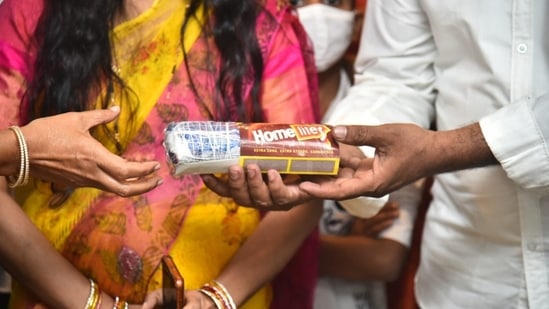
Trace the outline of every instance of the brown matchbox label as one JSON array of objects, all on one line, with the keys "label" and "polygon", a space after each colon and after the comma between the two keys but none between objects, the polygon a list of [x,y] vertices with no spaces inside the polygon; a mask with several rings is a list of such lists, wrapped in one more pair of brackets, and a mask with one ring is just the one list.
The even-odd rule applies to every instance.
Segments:
[{"label": "brown matchbox label", "polygon": [[320,124],[287,124],[265,123],[239,123],[241,143],[240,164],[244,166],[252,163],[258,164],[262,171],[273,169],[285,174],[300,174],[333,175],[337,174],[339,165],[339,149],[332,135],[332,127]]}]

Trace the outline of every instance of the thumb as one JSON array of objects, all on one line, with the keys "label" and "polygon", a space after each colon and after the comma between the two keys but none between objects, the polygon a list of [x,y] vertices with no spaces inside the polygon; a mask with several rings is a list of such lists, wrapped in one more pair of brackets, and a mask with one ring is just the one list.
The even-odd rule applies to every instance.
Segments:
[{"label": "thumb", "polygon": [[119,115],[120,111],[120,106],[113,106],[107,109],[101,109],[95,110],[87,111],[83,112],[88,114],[82,118],[86,119],[86,125],[88,129],[92,127],[96,126],[100,124],[104,124],[112,121]]},{"label": "thumb", "polygon": [[343,126],[339,125],[334,128],[333,134],[335,139],[339,142],[351,145],[360,146],[369,146],[376,147],[379,142],[381,142],[380,133],[380,126],[349,125]]}]

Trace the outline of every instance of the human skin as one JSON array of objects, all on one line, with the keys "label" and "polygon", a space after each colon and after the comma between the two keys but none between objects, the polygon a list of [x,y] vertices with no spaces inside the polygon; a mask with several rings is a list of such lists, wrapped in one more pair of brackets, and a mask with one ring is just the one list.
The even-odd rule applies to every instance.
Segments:
[{"label": "human skin", "polygon": [[[10,197],[5,179],[0,178],[0,215],[0,264],[15,278],[23,284],[45,304],[52,308],[64,309],[79,308],[84,308],[90,291],[90,281],[68,262],[60,253],[55,250],[44,236],[33,224],[15,201]],[[114,301],[112,297],[102,292],[101,299],[101,308],[113,308]],[[128,308],[137,309],[142,305],[133,305]]]},{"label": "human skin", "polygon": [[[38,119],[21,128],[29,150],[30,172],[32,176],[73,186],[87,186],[99,188],[125,196],[137,194],[151,190],[161,183],[161,179],[154,175],[158,167],[158,162],[130,162],[109,152],[89,134],[89,129],[93,126],[113,120],[118,114],[118,108],[110,110],[97,110],[78,113],[70,113]],[[43,235],[37,229],[11,197],[4,178],[0,177],[0,218],[0,264],[19,282],[28,283],[28,288],[46,304],[54,308],[83,308],[89,295],[90,282],[55,250]],[[19,146],[15,134],[9,130],[2,130],[0,134],[0,175],[14,175],[18,173],[19,165]],[[102,298],[102,308],[112,308],[113,298],[103,293]],[[135,309],[140,306],[130,306]]]},{"label": "human skin", "polygon": [[261,209],[282,210],[289,209],[302,202],[313,199],[327,199],[342,200],[363,195],[379,197],[396,190],[421,178],[441,173],[496,164],[498,163],[485,141],[478,122],[458,129],[446,131],[437,131],[427,130],[412,124],[388,124],[377,126],[337,126],[334,130],[334,136],[340,143],[358,146],[365,145],[377,148],[374,158],[362,158],[347,155],[346,150],[342,150],[341,167],[337,177],[317,177],[304,179],[286,185],[279,173],[273,170],[268,171],[267,182],[257,176],[258,166],[250,165],[244,168],[237,166],[230,167],[228,180],[224,182],[212,175],[204,175],[203,178],[206,185],[215,192],[223,196],[232,197],[238,204]]},{"label": "human skin", "polygon": [[[96,110],[77,113],[69,113],[38,119],[21,128],[29,151],[29,158],[30,174],[35,177],[68,186],[77,187],[93,187],[115,193],[121,196],[129,196],[149,191],[162,183],[162,179],[154,174],[159,167],[159,163],[154,161],[142,162],[131,162],[110,152],[89,134],[89,129],[94,126],[111,121],[118,115],[118,107],[108,110]],[[15,134],[10,130],[2,130],[0,134],[0,139],[2,146],[0,150],[0,175],[17,175],[19,168],[19,147]]]}]

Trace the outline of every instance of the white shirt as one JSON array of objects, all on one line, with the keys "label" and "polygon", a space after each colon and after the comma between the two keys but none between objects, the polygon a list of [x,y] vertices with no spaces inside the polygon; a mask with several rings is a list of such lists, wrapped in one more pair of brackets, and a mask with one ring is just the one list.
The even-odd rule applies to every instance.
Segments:
[{"label": "white shirt", "polygon": [[369,0],[356,68],[356,84],[332,116],[334,122],[358,123],[412,122],[427,128],[434,122],[438,130],[448,130],[479,121],[488,144],[501,165],[437,175],[432,189],[433,199],[428,212],[423,236],[420,266],[416,280],[416,294],[421,307],[425,309],[502,308],[549,308],[549,96],[542,97],[549,92],[549,0]]}]

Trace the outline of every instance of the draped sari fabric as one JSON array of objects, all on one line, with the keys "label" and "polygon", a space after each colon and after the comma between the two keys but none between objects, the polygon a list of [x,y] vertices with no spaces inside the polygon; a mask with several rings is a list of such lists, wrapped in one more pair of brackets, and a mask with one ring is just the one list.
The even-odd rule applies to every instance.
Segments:
[{"label": "draped sari fabric", "polygon": [[[114,60],[122,77],[139,100],[135,114],[129,114],[124,103],[117,123],[125,149],[122,156],[134,160],[150,159],[161,162],[160,174],[165,183],[153,191],[131,198],[123,198],[91,188],[77,188],[61,206],[52,208],[49,202],[54,194],[49,183],[35,181],[33,189],[22,201],[24,210],[58,250],[85,275],[96,280],[103,291],[135,303],[142,302],[146,292],[160,287],[161,275],[158,268],[161,256],[170,253],[185,278],[186,288],[195,289],[217,276],[235,253],[260,223],[261,215],[257,210],[240,207],[230,200],[219,197],[205,187],[197,175],[173,177],[166,162],[162,141],[164,128],[170,121],[207,120],[215,108],[215,81],[218,74],[219,56],[211,37],[201,31],[204,20],[200,12],[190,22],[183,39],[190,73],[183,62],[179,31],[184,18],[185,1],[156,0],[153,7],[134,19],[119,25],[113,30]],[[296,123],[318,121],[316,78],[311,51],[297,20],[283,1],[267,0],[257,22],[256,31],[264,61],[264,70],[260,96],[266,121]],[[36,48],[32,35],[43,6],[43,0],[5,0],[0,9],[0,30],[8,35],[0,38],[0,94],[2,101],[0,117],[4,126],[21,122],[19,111],[26,83],[31,79]],[[269,284],[260,290],[241,308],[310,308],[316,273],[316,233],[313,233],[275,282],[274,289]],[[12,308],[35,308],[35,301],[16,283],[13,294]],[[112,150],[114,146],[103,135],[97,138]],[[200,100],[190,88],[190,74]],[[125,97],[115,95],[114,105]],[[248,103],[249,84],[245,89]]]}]

